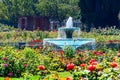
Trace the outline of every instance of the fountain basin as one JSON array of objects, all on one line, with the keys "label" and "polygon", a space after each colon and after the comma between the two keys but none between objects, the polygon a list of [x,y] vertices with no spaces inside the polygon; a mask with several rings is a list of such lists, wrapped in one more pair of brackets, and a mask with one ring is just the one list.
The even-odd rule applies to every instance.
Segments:
[{"label": "fountain basin", "polygon": [[[80,32],[80,28],[76,27],[69,27],[71,28],[66,27],[62,27],[58,29],[58,38],[62,38],[63,37],[67,39],[68,38],[72,38],[72,35],[74,31],[75,31],[79,32],[77,33],[79,37]],[[64,36],[62,35],[61,37],[61,34],[64,34]]]},{"label": "fountain basin", "polygon": [[[73,27],[73,24],[72,17],[69,17],[66,23],[66,27],[64,27],[58,28],[58,38],[54,38],[50,39],[52,38],[47,38],[43,40],[43,45],[50,45],[57,49],[61,49],[65,46],[67,45],[68,46],[73,46],[74,49],[77,49],[81,47],[82,45],[84,47],[85,45],[86,49],[88,44],[89,46],[87,47],[91,46],[91,49],[95,49],[95,39],[89,38],[78,38],[80,35],[80,28],[76,27]],[[74,38],[72,37],[74,32],[76,32],[77,36],[77,38]]]},{"label": "fountain basin", "polygon": [[61,48],[62,49],[65,45],[72,46],[73,46],[74,49],[78,49],[76,48],[83,46],[81,45],[90,44],[92,49],[95,49],[95,39],[89,38],[66,38],[68,39],[64,38],[66,39],[62,38],[47,38],[43,40],[43,45],[48,45],[46,44],[51,45],[55,45]]},{"label": "fountain basin", "polygon": [[81,28],[76,27],[72,27],[70,28],[66,27],[62,27],[58,29],[61,30],[79,30]]}]

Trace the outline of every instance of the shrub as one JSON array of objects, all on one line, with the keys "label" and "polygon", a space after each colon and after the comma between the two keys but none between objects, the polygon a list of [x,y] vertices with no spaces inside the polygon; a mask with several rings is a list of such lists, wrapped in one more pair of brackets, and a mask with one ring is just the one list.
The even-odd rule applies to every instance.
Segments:
[{"label": "shrub", "polygon": [[35,50],[28,48],[23,49],[25,50],[17,50],[13,48],[9,47],[3,47],[5,48],[1,48],[0,53],[0,60],[1,64],[0,69],[0,76],[7,77],[5,76],[14,77],[21,77],[24,72],[28,71],[28,72],[33,74],[37,74],[37,67],[40,63],[41,60],[39,58],[40,55],[34,51]]}]

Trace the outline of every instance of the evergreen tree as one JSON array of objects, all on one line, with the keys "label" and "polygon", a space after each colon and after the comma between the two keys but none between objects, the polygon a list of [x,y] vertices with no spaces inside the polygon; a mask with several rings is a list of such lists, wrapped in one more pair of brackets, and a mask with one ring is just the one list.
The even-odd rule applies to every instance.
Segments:
[{"label": "evergreen tree", "polygon": [[103,27],[107,26],[105,25],[111,26],[116,25],[117,27],[118,23],[118,17],[117,17],[120,10],[120,6],[119,3],[120,5],[120,0],[79,0],[79,3],[78,4],[81,10],[82,22],[88,25],[88,28],[91,28],[91,26],[89,25],[93,24],[97,27],[96,28],[100,26]]}]

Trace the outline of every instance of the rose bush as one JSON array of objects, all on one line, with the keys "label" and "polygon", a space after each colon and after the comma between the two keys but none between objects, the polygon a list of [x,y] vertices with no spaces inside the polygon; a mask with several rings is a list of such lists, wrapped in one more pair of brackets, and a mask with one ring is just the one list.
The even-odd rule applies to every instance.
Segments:
[{"label": "rose bush", "polygon": [[28,76],[29,75],[40,75],[41,79],[42,79],[46,78],[47,74],[52,74],[54,70],[55,71],[60,72],[70,71],[71,74],[72,72],[73,78],[78,80],[81,79],[90,79],[94,80],[107,79],[111,78],[114,79],[119,79],[120,69],[120,63],[119,65],[120,59],[118,55],[119,54],[119,50],[114,50],[105,48],[101,49],[91,50],[86,50],[82,51],[80,50],[74,51],[74,56],[68,58],[65,53],[64,51],[55,51],[51,49],[51,47],[44,48],[38,49],[24,48],[26,49],[20,50],[10,47],[1,47],[0,50],[0,60],[1,64],[0,71],[0,75],[5,77],[9,76],[10,77],[20,77],[25,75],[26,72]]},{"label": "rose bush", "polygon": [[21,77],[23,73],[26,73],[24,72],[29,71],[29,73],[36,74],[37,72],[37,70],[36,69],[39,64],[40,64],[41,60],[39,57],[40,56],[39,53],[35,52],[34,50],[29,48],[25,48],[24,50],[18,50],[14,48],[10,47],[2,47],[0,50],[0,60],[1,64],[0,71],[0,76],[2,76],[7,77],[5,76],[14,77]]}]

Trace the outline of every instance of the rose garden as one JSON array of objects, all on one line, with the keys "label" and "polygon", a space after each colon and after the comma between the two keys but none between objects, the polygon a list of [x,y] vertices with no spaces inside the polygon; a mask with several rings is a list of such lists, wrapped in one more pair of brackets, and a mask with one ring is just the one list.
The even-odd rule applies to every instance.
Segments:
[{"label": "rose garden", "polygon": [[[8,32],[0,32],[1,34],[0,33],[1,40],[0,38],[1,43],[0,52],[0,64],[1,62],[0,69],[0,80],[51,80],[108,80],[106,79],[116,80],[120,79],[120,40],[119,35],[120,37],[120,31],[116,29],[112,28],[104,29],[92,29],[89,33],[83,32],[81,32],[80,37],[87,38],[95,38],[96,42],[96,49],[94,50],[90,50],[83,48],[79,48],[75,50],[72,46],[64,46],[64,48],[60,50],[55,50],[53,46],[44,46],[42,45],[44,37],[45,38],[56,38],[57,36],[57,31],[50,31],[52,32],[44,31],[22,31],[14,29],[12,29]],[[20,42],[26,42],[26,46],[24,46],[18,47],[20,46],[15,43],[19,43]],[[1,36],[5,35],[2,38]]]},{"label": "rose garden", "polygon": [[0,0],[0,80],[120,80],[120,0]]}]

